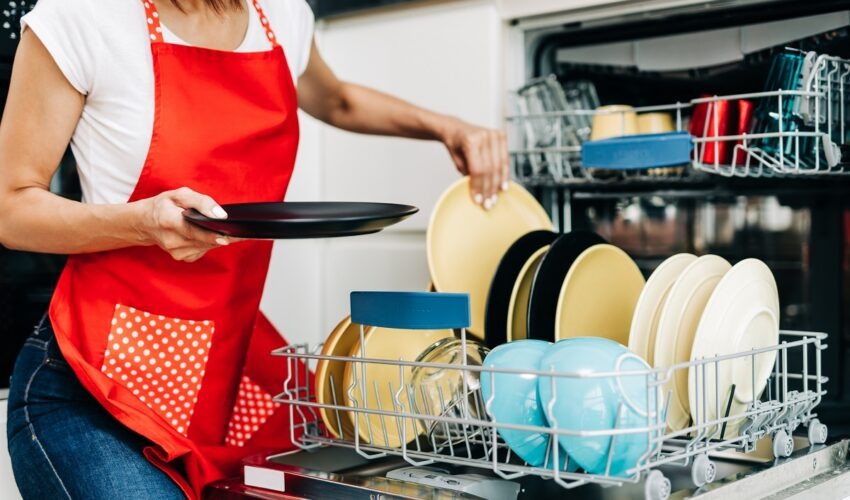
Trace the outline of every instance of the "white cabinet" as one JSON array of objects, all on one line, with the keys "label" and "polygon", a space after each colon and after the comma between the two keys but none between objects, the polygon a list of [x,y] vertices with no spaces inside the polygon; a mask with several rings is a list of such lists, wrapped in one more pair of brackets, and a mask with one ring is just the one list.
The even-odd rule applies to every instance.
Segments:
[{"label": "white cabinet", "polygon": [[[278,242],[261,308],[290,342],[321,341],[349,311],[348,295],[351,290],[425,290],[429,283],[425,250],[425,232],[431,210],[442,191],[459,176],[443,146],[437,143],[351,134],[305,119],[298,165],[289,196],[290,200],[320,199],[395,202],[420,206],[421,212],[404,223],[372,236],[315,241]],[[503,86],[503,24],[494,1],[466,1],[449,3],[419,4],[321,22],[316,36],[322,54],[339,78],[373,87],[433,110],[451,114],[481,125],[498,126],[502,120]]]},{"label": "white cabinet", "polygon": [[16,500],[21,498],[15,484],[8,452],[6,429],[7,415],[7,399],[0,399],[0,495],[0,499],[7,500]]}]

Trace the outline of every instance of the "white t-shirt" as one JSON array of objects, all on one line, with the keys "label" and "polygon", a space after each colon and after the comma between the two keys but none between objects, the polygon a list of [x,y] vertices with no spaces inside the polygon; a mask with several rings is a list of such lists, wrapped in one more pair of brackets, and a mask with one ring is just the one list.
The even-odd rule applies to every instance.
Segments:
[{"label": "white t-shirt", "polygon": [[[91,203],[124,203],[129,199],[140,175],[150,145],[154,116],[154,81],[149,37],[142,0],[39,0],[34,10],[22,18],[22,27],[29,27],[41,40],[71,85],[87,97],[83,111],[72,138],[71,147],[77,162],[84,201]],[[313,35],[314,17],[305,0],[260,0],[260,4],[284,50],[295,82],[307,67]],[[248,52],[271,50],[271,46],[251,1],[248,3],[249,23],[245,39],[237,51]],[[163,25],[163,34],[165,42],[187,45]]]}]

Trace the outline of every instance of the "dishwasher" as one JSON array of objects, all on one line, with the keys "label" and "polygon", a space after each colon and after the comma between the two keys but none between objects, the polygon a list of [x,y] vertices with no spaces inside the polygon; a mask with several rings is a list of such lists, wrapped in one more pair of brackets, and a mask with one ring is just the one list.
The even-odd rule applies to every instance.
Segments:
[{"label": "dishwasher", "polygon": [[[844,318],[850,298],[850,40],[850,15],[845,2],[760,0],[604,2],[601,6],[518,17],[508,23],[506,120],[513,177],[535,194],[562,233],[578,229],[596,231],[631,254],[647,275],[667,256],[682,251],[764,259],[774,269],[781,294],[780,341],[777,346],[719,355],[659,369],[608,373],[645,379],[645,407],[640,424],[622,425],[620,407],[614,430],[593,432],[497,422],[490,418],[496,387],[488,398],[475,391],[484,379],[517,373],[467,364],[465,355],[451,364],[327,356],[318,345],[294,345],[274,351],[287,364],[290,379],[275,400],[290,412],[295,453],[250,457],[244,461],[244,481],[219,490],[209,498],[228,498],[239,493],[260,498],[278,498],[273,491],[309,498],[629,498],[850,498],[847,437],[850,433],[850,321]],[[514,454],[500,436],[509,430],[541,433],[553,444],[562,436],[603,440],[609,452],[605,467],[593,473],[575,468],[551,445],[543,465],[531,465]],[[308,368],[321,361],[350,363],[357,370],[371,364],[389,365],[399,374],[380,386],[331,384],[332,400],[319,403]],[[646,155],[634,154],[623,166],[610,148],[635,152],[645,144],[594,137],[597,121],[615,129],[609,136],[622,139],[635,116],[665,115],[661,133],[686,149],[668,149],[675,159],[658,158],[659,138],[653,138]],[[414,369],[456,373],[466,395],[447,404],[439,393],[440,415],[418,409]],[[699,410],[681,430],[665,425],[670,396],[659,389],[680,372],[688,372]],[[625,470],[614,470],[613,451],[634,435],[647,445],[637,461]],[[722,365],[747,366],[727,395],[717,390]],[[356,404],[369,391],[388,393],[388,405],[375,409]],[[339,421],[352,415],[353,429],[331,431],[319,415],[323,410]],[[771,371],[759,391],[755,367],[759,356],[770,358]],[[587,373],[538,372],[524,374],[559,379],[584,379]],[[729,414],[737,393],[750,395],[740,413]],[[454,325],[462,352],[467,352],[465,324]],[[419,426],[429,431],[411,440],[408,432]],[[403,446],[392,442],[390,434],[401,434]]]}]

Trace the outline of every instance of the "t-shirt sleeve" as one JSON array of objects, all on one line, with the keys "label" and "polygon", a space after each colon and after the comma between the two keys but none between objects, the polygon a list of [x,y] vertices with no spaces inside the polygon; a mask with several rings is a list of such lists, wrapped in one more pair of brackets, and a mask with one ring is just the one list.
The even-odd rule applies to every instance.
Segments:
[{"label": "t-shirt sleeve", "polygon": [[294,0],[298,4],[296,8],[298,13],[297,17],[298,41],[299,39],[298,52],[297,74],[300,76],[306,70],[310,56],[315,26],[315,18],[312,10],[305,0]]},{"label": "t-shirt sleeve", "polygon": [[98,39],[99,34],[96,28],[90,2],[85,0],[39,0],[33,10],[22,18],[21,23],[22,32],[28,28],[40,39],[65,77],[76,90],[85,95],[90,93],[94,84],[97,54],[101,44]]}]

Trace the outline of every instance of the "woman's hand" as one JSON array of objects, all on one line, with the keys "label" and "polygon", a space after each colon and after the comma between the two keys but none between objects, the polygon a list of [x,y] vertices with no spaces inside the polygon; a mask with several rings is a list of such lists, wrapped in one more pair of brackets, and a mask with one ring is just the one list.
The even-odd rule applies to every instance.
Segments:
[{"label": "woman's hand", "polygon": [[155,244],[170,254],[176,261],[195,262],[205,255],[211,249],[230,244],[233,240],[225,236],[196,227],[184,219],[183,214],[187,209],[194,209],[211,218],[223,219],[227,217],[226,212],[210,197],[196,192],[186,187],[164,192],[159,195],[138,202],[141,206],[141,223],[139,229],[143,239],[148,244]]},{"label": "woman's hand", "polygon": [[488,210],[494,206],[498,198],[498,193],[508,189],[510,179],[508,154],[505,133],[500,130],[487,129],[469,124],[460,120],[453,120],[443,137],[443,141],[458,169],[461,173],[470,177],[470,194],[475,202]]}]

